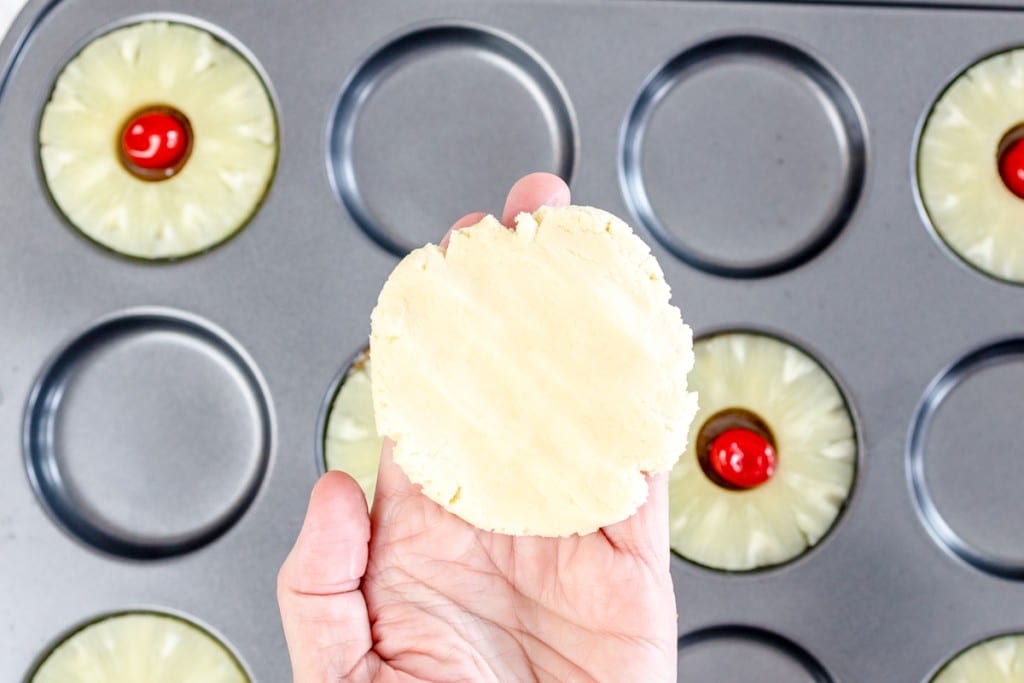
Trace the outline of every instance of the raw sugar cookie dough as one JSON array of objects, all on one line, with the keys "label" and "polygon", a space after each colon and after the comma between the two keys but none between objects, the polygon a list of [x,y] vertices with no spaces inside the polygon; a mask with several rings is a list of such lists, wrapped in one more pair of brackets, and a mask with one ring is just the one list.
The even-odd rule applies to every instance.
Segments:
[{"label": "raw sugar cookie dough", "polygon": [[115,615],[101,619],[73,633],[54,648],[41,663],[31,678],[31,683],[185,683],[249,683],[249,679],[232,653],[209,633],[180,618],[158,613],[138,612]]},{"label": "raw sugar cookie dough", "polygon": [[918,152],[918,180],[921,199],[935,231],[956,254],[977,269],[997,278],[1024,285],[1024,118],[1024,49],[1015,49],[991,56],[973,65],[953,81],[936,101],[922,131]]},{"label": "raw sugar cookie dough", "polygon": [[93,240],[114,251],[142,259],[171,259],[201,252],[227,239],[244,225],[255,212],[270,184],[277,158],[277,126],[273,106],[261,77],[244,57],[206,31],[180,22],[148,21],[113,30],[91,41],[61,70],[42,116],[39,135],[42,169],[52,198],[71,224]]},{"label": "raw sugar cookie dough", "polygon": [[324,445],[325,467],[329,470],[341,470],[353,477],[363,490],[368,504],[372,505],[375,492],[382,440],[378,435],[374,415],[370,380],[371,364],[368,351],[363,351],[347,371],[332,401],[327,421]]},{"label": "raw sugar cookie dough", "polygon": [[976,644],[957,655],[945,665],[933,679],[931,683],[1018,683],[1024,680],[1024,634],[1015,634],[995,638]]},{"label": "raw sugar cookie dough", "polygon": [[645,473],[668,471],[685,448],[688,428],[696,410],[696,396],[687,391],[686,376],[693,363],[691,332],[670,300],[670,289],[649,249],[624,222],[602,210],[571,205],[519,215],[512,231],[489,215],[476,225],[455,232],[446,251],[432,244],[414,251],[397,266],[384,287],[372,315],[371,351],[374,408],[379,432],[395,440],[394,460],[427,496],[478,528],[514,535],[564,536],[588,533],[631,516],[648,497]]},{"label": "raw sugar cookie dough", "polygon": [[796,558],[821,540],[833,525],[850,492],[855,474],[856,446],[853,422],[841,393],[829,373],[802,350],[766,334],[725,333],[698,340],[694,345],[695,361],[689,384],[700,396],[700,410],[691,427],[687,450],[673,469],[670,479],[670,540],[673,551],[692,561],[719,570],[742,571],[779,564]]}]

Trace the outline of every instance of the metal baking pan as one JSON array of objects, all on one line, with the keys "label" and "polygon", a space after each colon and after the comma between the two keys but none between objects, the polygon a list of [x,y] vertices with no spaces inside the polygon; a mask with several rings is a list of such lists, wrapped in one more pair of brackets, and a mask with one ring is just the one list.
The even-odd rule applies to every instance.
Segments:
[{"label": "metal baking pan", "polygon": [[[913,163],[919,123],[950,78],[981,57],[1024,42],[1024,12],[967,7],[717,2],[556,1],[203,2],[199,0],[33,0],[0,46],[2,57],[0,204],[0,586],[0,680],[20,680],[61,634],[102,614],[143,606],[189,616],[224,638],[256,681],[287,681],[289,669],[274,596],[275,572],[293,541],[315,476],[317,425],[332,379],[367,341],[369,313],[382,282],[405,250],[440,237],[451,221],[470,210],[496,210],[509,183],[530,170],[552,170],[570,179],[576,201],[621,214],[652,246],[696,335],[727,329],[771,331],[807,350],[835,374],[855,417],[859,447],[857,477],[847,508],[829,536],[799,560],[773,570],[727,575],[673,557],[680,629],[680,681],[926,681],[957,651],[988,636],[1024,630],[1023,462],[1017,433],[1024,375],[1024,290],[974,272],[940,244],[917,205]],[[276,176],[262,207],[245,230],[212,251],[180,262],[152,264],[119,257],[80,238],[52,204],[41,175],[37,137],[40,115],[58,72],[90,36],[151,13],[197,23],[244,49],[263,72],[278,111],[280,153]]]}]

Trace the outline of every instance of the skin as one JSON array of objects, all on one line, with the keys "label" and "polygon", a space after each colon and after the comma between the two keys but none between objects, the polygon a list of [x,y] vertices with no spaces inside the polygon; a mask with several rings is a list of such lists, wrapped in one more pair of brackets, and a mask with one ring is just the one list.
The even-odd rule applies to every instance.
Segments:
[{"label": "skin", "polygon": [[[480,531],[426,498],[391,459],[392,443],[385,441],[371,515],[358,483],[342,472],[328,472],[315,484],[300,535],[278,574],[278,597],[295,683],[530,682],[670,683],[676,681],[676,611],[669,565],[667,474],[649,476],[649,499],[633,517],[587,536],[563,538],[516,537]],[[532,174],[515,183],[509,194],[501,220],[509,226],[520,211],[570,203],[569,188],[554,175]],[[452,231],[478,222],[485,214],[475,212],[455,222]]]}]

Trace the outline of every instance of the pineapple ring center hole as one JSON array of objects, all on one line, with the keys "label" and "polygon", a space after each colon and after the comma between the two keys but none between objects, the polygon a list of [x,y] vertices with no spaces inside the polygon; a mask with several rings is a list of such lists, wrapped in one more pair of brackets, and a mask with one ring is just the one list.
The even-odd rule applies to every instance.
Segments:
[{"label": "pineapple ring center hole", "polygon": [[[698,433],[696,444],[697,459],[702,470],[709,480],[722,488],[732,491],[738,491],[750,489],[771,478],[777,462],[776,442],[773,433],[765,420],[755,413],[743,408],[736,407],[722,410],[705,420]],[[732,481],[724,476],[716,467],[713,461],[716,440],[725,433],[734,430],[740,430],[751,433],[764,440],[772,451],[771,464],[762,481],[741,485],[736,478]],[[749,459],[750,453],[744,460]]]},{"label": "pineapple ring center hole", "polygon": [[170,179],[183,168],[191,155],[193,139],[193,131],[188,117],[178,109],[169,105],[158,104],[144,107],[132,113],[120,128],[115,142],[118,158],[124,168],[137,178],[147,181],[160,181]]},{"label": "pineapple ring center hole", "polygon": [[1019,123],[1008,130],[1001,138],[996,149],[996,160],[997,170],[1003,183],[1009,191],[1020,198],[1024,198],[1024,123]]}]

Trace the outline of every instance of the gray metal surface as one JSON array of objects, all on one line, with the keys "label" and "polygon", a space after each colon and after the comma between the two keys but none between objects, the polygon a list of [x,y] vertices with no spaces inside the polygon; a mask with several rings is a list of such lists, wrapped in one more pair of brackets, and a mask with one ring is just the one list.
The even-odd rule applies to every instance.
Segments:
[{"label": "gray metal surface", "polygon": [[[472,210],[498,210],[504,188],[527,169],[570,170],[575,200],[622,214],[651,243],[696,334],[727,328],[773,329],[812,352],[836,373],[855,412],[861,447],[858,478],[848,509],[831,534],[806,556],[777,570],[732,576],[673,560],[682,643],[680,681],[926,681],[949,656],[982,637],[1024,629],[1024,585],[1011,577],[1024,560],[1019,490],[1024,484],[1016,415],[1021,408],[1020,353],[953,366],[981,349],[1024,334],[1024,289],[990,279],[961,264],[937,244],[914,203],[911,167],[917,123],[950,77],[979,57],[1023,41],[1024,13],[934,8],[637,1],[503,2],[394,0],[213,3],[198,0],[43,0],[31,3],[1,47],[9,72],[0,99],[0,217],[0,680],[19,680],[60,632],[98,614],[144,604],[190,615],[226,637],[258,681],[286,681],[288,666],[274,598],[275,571],[295,536],[317,468],[312,453],[325,389],[368,334],[368,315],[398,250],[441,235],[451,221]],[[276,180],[254,221],[224,246],[182,263],[151,265],[116,257],[74,234],[48,200],[39,171],[36,133],[40,113],[58,70],[86,36],[140,12],[168,10],[212,23],[248,48],[265,70],[279,106],[281,151]],[[672,69],[660,93],[644,85],[676,59],[718,38],[735,38],[733,52],[690,73]],[[69,533],[56,503],[67,500],[70,519],[94,523],[128,547],[93,547]],[[64,485],[38,497],[25,465],[54,462],[69,473]],[[97,323],[140,307],[147,309],[104,329],[98,350],[73,342]],[[204,541],[191,552],[150,560],[137,547],[171,548],[184,538]],[[63,404],[28,408],[38,381],[63,397]],[[622,145],[627,121],[639,127],[632,167]],[[158,384],[175,410],[160,415],[148,386]],[[642,92],[651,94],[649,117],[631,115]],[[182,400],[186,394],[217,405],[211,412]],[[345,83],[365,86],[359,98],[345,100]],[[122,448],[154,448],[140,461]],[[44,374],[54,359],[71,374]],[[32,437],[35,417],[53,428]],[[224,519],[230,527],[204,537]]]}]

